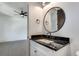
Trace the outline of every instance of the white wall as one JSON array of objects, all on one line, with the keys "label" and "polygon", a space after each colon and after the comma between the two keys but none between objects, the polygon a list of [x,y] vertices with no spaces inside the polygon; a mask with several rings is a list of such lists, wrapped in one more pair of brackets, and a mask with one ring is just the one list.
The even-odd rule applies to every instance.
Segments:
[{"label": "white wall", "polygon": [[[41,3],[37,2],[30,2],[29,5],[29,35],[42,34],[42,20],[43,22],[42,17],[42,8]],[[36,19],[39,19],[40,20],[40,24],[38,24],[36,23]]]},{"label": "white wall", "polygon": [[[68,3],[64,2],[63,3],[61,2],[59,3],[52,3],[49,5],[43,8],[43,10],[42,9],[40,4],[38,3],[30,3],[29,8],[29,17],[30,15],[29,20],[29,28],[30,26],[29,31],[30,35],[35,34],[40,34],[45,33],[44,29],[42,25],[43,25],[42,20],[43,22],[43,16],[49,8],[54,7],[60,7],[65,11],[66,17],[65,23],[64,26],[57,32],[52,34],[56,36],[69,37],[70,38],[71,50],[71,54],[74,55],[75,55],[76,51],[79,50],[79,25],[78,27],[79,23],[79,3],[77,2],[73,2],[75,3],[71,2]],[[35,21],[36,19],[40,19],[41,23],[40,24],[36,24]],[[42,16],[42,11],[43,11],[43,15]]]},{"label": "white wall", "polygon": [[[74,55],[75,55],[76,51],[79,50],[79,3],[77,2],[72,3],[74,2],[65,3],[67,2],[62,2],[58,3],[52,3],[47,6],[44,8],[43,9],[43,16],[49,8],[54,7],[61,7],[65,12],[66,17],[64,26],[57,32],[52,34],[52,35],[65,37],[69,37],[70,38],[71,50],[71,54]],[[44,33],[46,32],[44,31],[43,31]]]},{"label": "white wall", "polygon": [[27,18],[23,18],[19,16],[13,16],[13,17],[6,15],[2,13],[0,13],[0,42],[12,41],[21,40],[26,40],[27,38]]}]

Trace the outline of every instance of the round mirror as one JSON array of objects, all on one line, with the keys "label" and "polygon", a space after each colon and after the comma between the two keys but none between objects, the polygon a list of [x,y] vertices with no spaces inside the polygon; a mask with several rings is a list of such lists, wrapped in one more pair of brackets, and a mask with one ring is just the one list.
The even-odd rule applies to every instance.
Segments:
[{"label": "round mirror", "polygon": [[65,14],[62,8],[58,7],[54,7],[50,9],[46,12],[46,13],[43,20],[43,23],[45,30],[51,33],[52,33],[56,32],[60,30],[64,24],[65,20]]}]

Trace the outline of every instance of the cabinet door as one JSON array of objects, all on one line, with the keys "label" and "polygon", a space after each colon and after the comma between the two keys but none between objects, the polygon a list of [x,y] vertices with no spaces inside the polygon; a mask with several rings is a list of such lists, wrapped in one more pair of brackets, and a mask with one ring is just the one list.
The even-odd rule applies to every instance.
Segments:
[{"label": "cabinet door", "polygon": [[36,56],[36,54],[37,50],[33,47],[31,45],[30,50],[30,55],[32,56]]},{"label": "cabinet door", "polygon": [[48,53],[39,49],[37,49],[37,51],[36,55],[39,56],[46,56],[47,54]]},{"label": "cabinet door", "polygon": [[52,50],[46,47],[39,44],[35,42],[30,40],[30,55],[33,56],[68,56],[70,52],[69,47],[71,46],[68,45],[62,48],[57,51]]},{"label": "cabinet door", "polygon": [[[54,54],[56,52],[46,47],[35,42],[31,40],[30,41],[30,55],[35,54],[33,55],[40,56],[50,56]],[[35,49],[36,51],[35,52],[37,53],[34,53],[34,51]]]},{"label": "cabinet door", "polygon": [[30,53],[31,56],[46,56],[46,53],[43,53],[45,52],[40,49],[34,48],[36,47],[31,46]]}]

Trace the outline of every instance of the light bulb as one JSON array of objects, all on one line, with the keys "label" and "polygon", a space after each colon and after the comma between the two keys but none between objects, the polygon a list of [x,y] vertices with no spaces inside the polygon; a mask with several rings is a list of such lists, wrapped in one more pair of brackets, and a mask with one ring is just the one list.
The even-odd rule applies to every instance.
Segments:
[{"label": "light bulb", "polygon": [[45,6],[45,2],[42,2],[42,5]]},{"label": "light bulb", "polygon": [[20,15],[23,17],[25,15]]}]

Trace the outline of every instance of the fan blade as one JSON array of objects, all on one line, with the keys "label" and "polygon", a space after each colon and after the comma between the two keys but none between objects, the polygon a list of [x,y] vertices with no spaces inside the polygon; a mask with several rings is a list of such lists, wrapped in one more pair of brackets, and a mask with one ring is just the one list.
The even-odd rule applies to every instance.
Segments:
[{"label": "fan blade", "polygon": [[27,14],[23,16],[29,16]]},{"label": "fan blade", "polygon": [[27,12],[24,12],[24,14],[27,14]]},{"label": "fan blade", "polygon": [[21,14],[17,11],[14,11],[19,14]]}]

